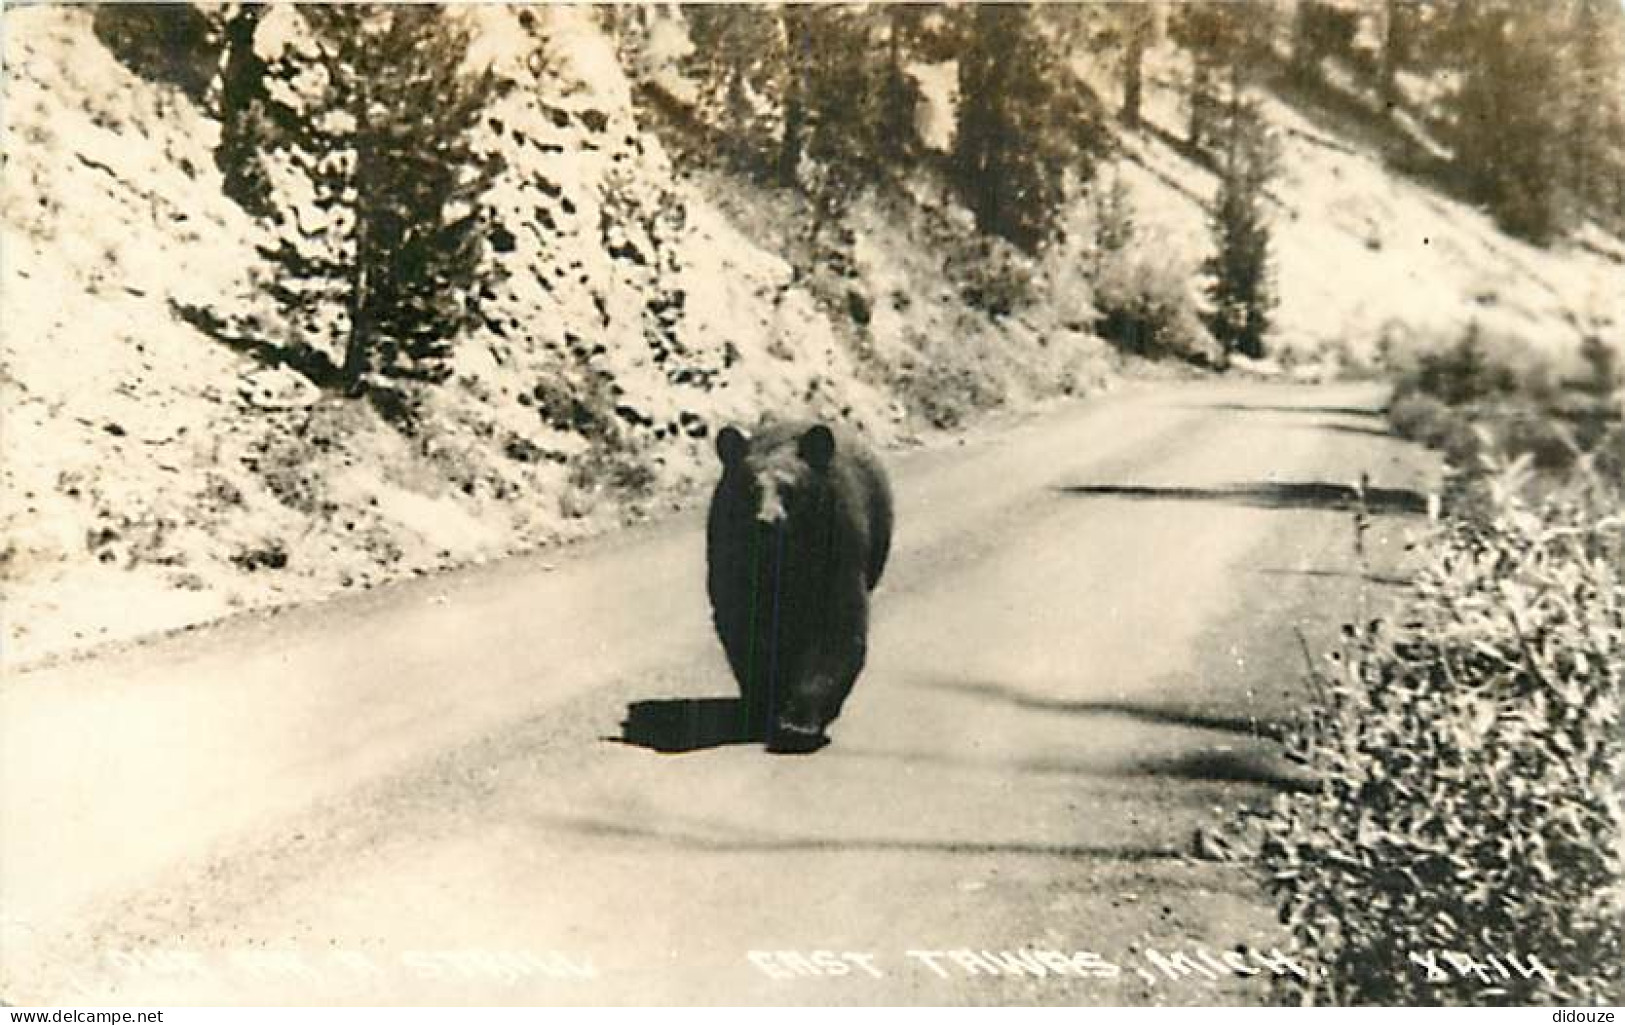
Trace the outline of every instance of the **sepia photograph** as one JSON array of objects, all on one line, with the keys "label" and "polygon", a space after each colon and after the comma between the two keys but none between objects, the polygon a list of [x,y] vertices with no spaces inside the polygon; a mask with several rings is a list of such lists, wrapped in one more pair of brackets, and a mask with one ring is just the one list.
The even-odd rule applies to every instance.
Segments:
[{"label": "sepia photograph", "polygon": [[1622,0],[1162,0],[1020,3],[195,3],[6,2],[0,20],[0,1005],[37,1008],[688,1007],[1534,1007],[1587,1022],[1625,1002],[1625,10]]}]

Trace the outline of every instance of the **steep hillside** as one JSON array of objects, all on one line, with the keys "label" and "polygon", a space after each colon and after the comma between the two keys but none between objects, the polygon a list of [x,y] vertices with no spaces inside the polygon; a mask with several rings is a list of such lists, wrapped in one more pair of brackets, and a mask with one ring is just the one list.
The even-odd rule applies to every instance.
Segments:
[{"label": "steep hillside", "polygon": [[[1090,332],[1096,313],[1084,266],[1093,243],[1089,196],[1080,197],[1068,241],[1034,259],[983,237],[937,173],[927,170],[814,231],[803,200],[703,159],[713,140],[642,98],[590,7],[459,7],[475,33],[468,63],[493,67],[512,87],[486,113],[481,143],[506,161],[487,202],[506,232],[489,257],[502,280],[485,299],[482,328],[458,340],[448,381],[401,404],[352,398],[307,376],[296,354],[317,344],[271,300],[279,269],[260,255],[266,229],[225,196],[215,151],[221,127],[188,92],[135,71],[103,42],[90,7],[37,5],[5,13],[4,289],[0,301],[5,404],[0,463],[6,661],[14,663],[258,607],[306,600],[587,535],[700,493],[712,474],[711,438],[718,425],[774,413],[843,418],[886,445],[965,426],[981,411],[1100,390],[1122,375],[1196,371],[1126,358]],[[1469,321],[1566,352],[1586,319],[1621,325],[1623,245],[1595,230],[1548,251],[1509,240],[1485,216],[1386,170],[1375,146],[1315,111],[1272,98],[1265,107],[1283,147],[1283,175],[1272,189],[1279,305],[1273,350],[1319,374],[1371,363],[1384,348],[1456,336]],[[1149,65],[1145,131],[1122,135],[1115,172],[1129,187],[1138,229],[1133,258],[1195,305],[1214,175],[1178,145],[1177,54],[1169,47]],[[916,66],[923,145],[940,150],[951,140],[953,63]],[[268,56],[298,42],[287,8],[272,9],[253,44]],[[693,92],[671,60],[660,72],[669,98]],[[277,196],[297,219],[323,216],[296,192]],[[1107,73],[1081,58],[1085,80]]]},{"label": "steep hillside", "polygon": [[[1372,147],[1331,134],[1303,113],[1277,100],[1266,107],[1281,141],[1283,174],[1273,191],[1281,348],[1312,352],[1330,348],[1369,361],[1383,344],[1403,346],[1455,337],[1472,320],[1487,330],[1572,353],[1585,320],[1625,325],[1625,245],[1593,228],[1576,241],[1545,250],[1502,234],[1485,213],[1455,203],[1419,183],[1388,171]],[[1130,143],[1141,209],[1171,237],[1201,244],[1205,214],[1199,200],[1213,188],[1212,175],[1180,158],[1161,140],[1143,137]]]},{"label": "steep hillside", "polygon": [[[1591,226],[1551,248],[1536,247],[1502,233],[1487,214],[1448,198],[1426,184],[1391,170],[1373,133],[1330,110],[1265,94],[1262,105],[1280,151],[1280,175],[1270,187],[1273,263],[1280,300],[1274,350],[1303,357],[1326,353],[1372,366],[1385,345],[1403,348],[1452,340],[1473,320],[1486,331],[1542,347],[1554,354],[1571,357],[1587,324],[1625,326],[1625,243]],[[1147,129],[1123,135],[1122,174],[1130,186],[1144,238],[1165,260],[1194,269],[1211,249],[1206,210],[1217,184],[1216,174],[1179,145],[1188,115],[1181,96],[1190,75],[1171,45],[1150,54],[1143,114]],[[1104,68],[1081,67],[1082,78],[1109,92]]]},{"label": "steep hillside", "polygon": [[261,586],[210,588],[197,565],[246,558],[262,538],[218,527],[217,518],[250,502],[264,511],[266,535],[300,532],[292,512],[280,517],[264,486],[241,466],[246,454],[268,437],[263,422],[240,415],[257,383],[246,360],[203,339],[168,312],[170,297],[244,296],[253,262],[253,224],[222,195],[210,155],[214,126],[178,94],[148,86],[120,67],[91,33],[87,11],[40,8],[6,12],[3,302],[5,427],[0,443],[5,531],[7,657],[25,657],[37,639],[50,648],[106,630],[131,633],[221,613]]},{"label": "steep hillside", "polygon": [[[457,346],[451,381],[427,393],[403,430],[390,410],[321,390],[286,355],[302,329],[283,318],[266,295],[276,270],[257,254],[261,229],[224,195],[213,155],[220,128],[179,90],[138,77],[97,38],[88,8],[39,7],[7,12],[4,348],[7,428],[2,439],[6,660],[17,661],[507,554],[599,531],[697,489],[711,478],[713,428],[774,413],[846,418],[883,443],[958,421],[973,410],[1105,382],[1112,358],[1100,341],[1074,330],[1054,345],[1048,325],[974,317],[922,250],[920,232],[966,239],[963,225],[893,225],[877,210],[851,288],[875,306],[872,336],[856,337],[844,294],[833,319],[821,294],[754,229],[794,211],[766,211],[735,188],[676,175],[657,138],[640,128],[616,57],[585,8],[544,8],[527,28],[506,8],[467,8],[478,32],[470,60],[487,61],[519,85],[488,116],[489,141],[508,162],[489,200],[515,232],[502,288],[486,308],[486,330]],[[285,29],[269,16],[255,47],[288,46]],[[536,37],[546,38],[549,61],[530,61]]]}]

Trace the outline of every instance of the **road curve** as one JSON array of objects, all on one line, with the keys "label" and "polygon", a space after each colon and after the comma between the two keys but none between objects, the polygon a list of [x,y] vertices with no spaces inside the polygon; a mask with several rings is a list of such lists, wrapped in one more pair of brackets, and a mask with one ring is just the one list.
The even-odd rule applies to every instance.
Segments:
[{"label": "road curve", "polygon": [[[707,624],[699,517],[693,512],[578,548],[418,581],[7,678],[0,689],[0,997],[11,1003],[1197,1003],[1257,999],[1264,974],[1166,970],[1173,951],[1265,951],[1279,940],[1256,886],[1235,864],[1193,857],[1238,807],[1302,783],[1271,738],[1280,719],[1302,706],[1300,630],[1313,643],[1386,598],[1420,508],[1427,461],[1382,432],[1380,387],[1209,382],[1148,387],[1064,407],[892,460],[899,514],[895,554],[876,599],[871,662],[822,753],[778,758],[731,735],[729,675]],[[1072,960],[1008,971],[964,951],[1055,951]],[[1366,475],[1374,520],[1358,556],[1348,485]]]}]

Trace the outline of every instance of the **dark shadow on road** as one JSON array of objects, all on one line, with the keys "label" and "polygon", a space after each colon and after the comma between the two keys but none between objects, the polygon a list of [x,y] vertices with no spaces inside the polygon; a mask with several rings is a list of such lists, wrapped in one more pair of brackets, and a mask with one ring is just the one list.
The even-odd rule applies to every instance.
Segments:
[{"label": "dark shadow on road", "polygon": [[1228,402],[1196,404],[1187,408],[1211,409],[1244,412],[1288,413],[1329,416],[1383,417],[1386,411],[1381,408],[1350,406],[1305,405],[1301,406],[1270,404],[1252,404]]},{"label": "dark shadow on road", "polygon": [[617,839],[640,840],[691,851],[733,854],[754,852],[901,853],[946,854],[979,856],[1001,855],[1130,862],[1177,860],[1185,855],[1174,847],[1051,844],[1034,842],[868,837],[776,836],[711,834],[680,826],[661,828],[585,817],[547,815],[547,824],[583,835]]},{"label": "dark shadow on road", "polygon": [[1207,749],[1178,755],[1165,759],[1147,759],[1134,764],[1132,774],[1206,782],[1236,782],[1262,785],[1289,792],[1311,793],[1320,788],[1315,780],[1305,772],[1292,772],[1281,759],[1258,752]]},{"label": "dark shadow on road", "polygon": [[1253,572],[1265,575],[1357,580],[1377,586],[1390,587],[1403,587],[1411,583],[1406,577],[1371,573],[1361,573],[1333,570],[1315,569],[1260,568]]},{"label": "dark shadow on road", "polygon": [[1074,701],[1033,695],[999,684],[970,681],[948,681],[930,685],[940,688],[999,700],[1023,709],[1071,714],[1120,716],[1150,723],[1245,734],[1277,740],[1285,730],[1279,722],[1252,717],[1213,715],[1192,710],[1163,706],[1144,705],[1121,701]]},{"label": "dark shadow on road", "polygon": [[955,757],[934,752],[831,748],[837,758],[895,761],[914,766],[930,766],[953,770],[1000,772],[1014,771],[1036,776],[1065,776],[1080,780],[1120,781],[1144,778],[1175,779],[1201,783],[1249,783],[1291,792],[1312,792],[1317,785],[1306,772],[1294,770],[1289,762],[1271,750],[1226,750],[1207,748],[1168,755],[1137,756],[1118,763],[1090,764],[1054,758],[1021,759],[1012,761]]},{"label": "dark shadow on road", "polygon": [[699,699],[664,699],[637,701],[628,705],[620,736],[605,739],[664,753],[683,753],[736,744],[760,743],[765,741],[764,732],[749,721],[742,701],[737,698],[703,698]]},{"label": "dark shadow on road", "polygon": [[1408,489],[1369,487],[1362,493],[1352,485],[1321,482],[1261,482],[1248,484],[1224,485],[1208,488],[1111,484],[1063,485],[1055,487],[1058,492],[1078,497],[1115,498],[1148,501],[1193,501],[1227,503],[1266,509],[1304,509],[1354,511],[1363,506],[1372,513],[1418,515],[1426,513],[1427,499],[1419,492]]},{"label": "dark shadow on road", "polygon": [[1404,440],[1390,430],[1380,427],[1361,424],[1348,424],[1332,422],[1320,422],[1312,425],[1317,429],[1339,433],[1350,434],[1396,441]]}]

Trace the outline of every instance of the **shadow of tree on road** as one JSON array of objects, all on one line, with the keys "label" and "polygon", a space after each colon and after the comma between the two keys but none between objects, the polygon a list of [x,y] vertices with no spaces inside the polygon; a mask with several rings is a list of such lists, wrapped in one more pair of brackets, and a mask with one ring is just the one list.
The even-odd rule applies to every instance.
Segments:
[{"label": "shadow of tree on road", "polygon": [[[1025,710],[1083,716],[1098,715],[1121,717],[1148,724],[1231,733],[1249,738],[1253,742],[1235,747],[1198,746],[1165,753],[1134,754],[1114,764],[1091,764],[1049,759],[1023,759],[1008,766],[1024,772],[1043,774],[1064,774],[1105,779],[1142,777],[1257,784],[1285,791],[1310,792],[1319,787],[1312,774],[1288,761],[1277,747],[1288,731],[1285,722],[1251,716],[1227,716],[1174,707],[1138,704],[1124,701],[1068,700],[1032,695],[1004,685],[972,681],[944,681],[930,686],[1003,702]],[[893,756],[909,760],[942,760],[942,756],[903,752]],[[863,757],[883,757],[881,752],[849,752]],[[956,764],[981,767],[981,763],[960,762]],[[1001,767],[996,763],[987,763],[986,767]]]},{"label": "shadow of tree on road", "polygon": [[1381,408],[1350,406],[1307,405],[1299,406],[1272,404],[1253,404],[1228,402],[1195,404],[1186,408],[1211,409],[1240,412],[1284,413],[1331,416],[1383,417],[1386,411]]},{"label": "shadow of tree on road", "polygon": [[691,851],[734,854],[751,852],[912,853],[973,855],[1003,855],[1136,862],[1182,859],[1185,853],[1172,846],[1124,846],[1059,844],[1017,841],[990,841],[894,837],[776,836],[716,832],[714,827],[699,828],[678,823],[660,827],[581,816],[543,815],[548,826],[588,836],[645,841]]},{"label": "shadow of tree on road", "polygon": [[1232,782],[1256,784],[1290,792],[1311,793],[1320,789],[1319,783],[1305,770],[1291,772],[1283,758],[1267,756],[1260,752],[1208,749],[1189,752],[1171,757],[1142,759],[1132,765],[1134,775],[1214,782]]},{"label": "shadow of tree on road", "polygon": [[[1322,482],[1260,482],[1201,488],[1197,487],[1114,484],[1059,485],[1054,489],[1062,494],[1087,498],[1114,498],[1143,501],[1187,501],[1226,503],[1266,509],[1304,509],[1354,511],[1362,506],[1362,493],[1353,485]],[[1427,509],[1427,496],[1410,489],[1367,487],[1363,493],[1363,506],[1373,514],[1423,515]]]},{"label": "shadow of tree on road", "polygon": [[765,731],[751,722],[742,700],[737,698],[675,698],[634,701],[627,706],[620,736],[604,739],[664,753],[684,753],[730,745],[765,742]]},{"label": "shadow of tree on road", "polygon": [[1379,438],[1392,441],[1402,441],[1400,437],[1391,431],[1380,427],[1361,424],[1347,424],[1326,421],[1311,425],[1314,429]]},{"label": "shadow of tree on road", "polygon": [[1137,704],[1124,701],[1072,700],[1030,694],[1001,684],[972,681],[944,681],[931,686],[1000,700],[1017,707],[1037,711],[1087,715],[1115,715],[1150,723],[1245,734],[1268,739],[1279,739],[1284,733],[1284,725],[1276,721],[1250,716],[1226,716],[1167,706]]},{"label": "shadow of tree on road", "polygon": [[1261,575],[1280,576],[1298,576],[1316,578],[1357,580],[1372,585],[1384,587],[1406,587],[1411,581],[1405,576],[1323,569],[1297,568],[1261,568],[1252,571]]},{"label": "shadow of tree on road", "polygon": [[1167,755],[1138,755],[1116,764],[1089,764],[1060,759],[1022,759],[1011,761],[966,758],[934,752],[831,747],[833,757],[895,761],[912,766],[925,765],[953,770],[1015,771],[1028,775],[1073,777],[1077,779],[1124,780],[1139,778],[1175,779],[1212,783],[1248,783],[1292,792],[1313,792],[1319,785],[1306,771],[1297,771],[1281,757],[1261,750],[1219,750],[1210,748]]}]

